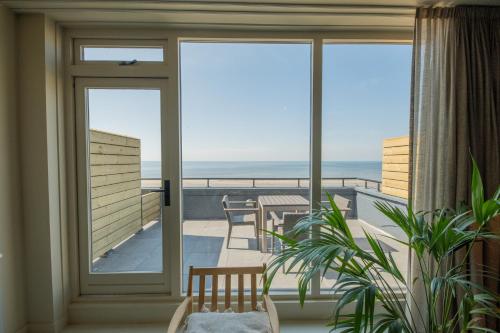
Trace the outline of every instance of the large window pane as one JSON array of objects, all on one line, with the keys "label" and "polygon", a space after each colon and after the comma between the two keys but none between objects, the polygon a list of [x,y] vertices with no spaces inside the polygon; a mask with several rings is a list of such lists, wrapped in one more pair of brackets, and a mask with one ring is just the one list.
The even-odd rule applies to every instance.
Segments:
[{"label": "large window pane", "polygon": [[163,272],[161,209],[160,193],[150,191],[157,185],[141,181],[142,176],[149,175],[151,166],[157,178],[161,178],[161,148],[160,105],[161,95],[159,89],[121,88],[112,89],[104,88],[89,88],[85,91],[87,95],[89,152],[90,202],[91,227],[89,231],[92,257],[91,271],[95,273],[128,272]]},{"label": "large window pane", "polygon": [[[407,202],[408,178],[408,140],[410,93],[411,45],[367,44],[329,44],[324,46],[323,61],[324,66],[323,79],[322,181],[323,193],[330,192],[340,207],[346,208],[346,216],[356,238],[362,247],[368,246],[363,230],[379,238],[385,250],[393,255],[401,270],[405,272],[407,268],[407,253],[401,245],[385,236],[403,237],[402,231],[375,209],[373,205],[375,201],[383,201],[404,208]],[[321,282],[322,291],[327,293],[335,281],[336,276],[333,272],[324,277]]]},{"label": "large window pane", "polygon": [[[265,196],[271,199],[294,195],[293,200],[299,200],[294,207],[273,206],[265,215],[263,229],[273,229],[273,215],[275,229],[282,233],[283,212],[307,211],[309,195],[310,92],[310,44],[258,43],[203,43],[187,42],[181,45],[182,136],[183,198],[183,239],[184,289],[189,266],[256,266],[268,262],[282,249],[279,241],[254,229],[256,203]],[[280,271],[273,283],[274,288],[291,292],[296,292],[297,283],[295,274],[285,275]],[[241,208],[249,210],[242,212],[223,210],[223,198],[227,195],[229,208]],[[257,229],[262,228],[257,220]]]},{"label": "large window pane", "polygon": [[134,60],[146,62],[163,62],[163,54],[164,50],[163,47],[121,47],[99,46],[82,46],[82,60],[87,61],[132,61]]}]

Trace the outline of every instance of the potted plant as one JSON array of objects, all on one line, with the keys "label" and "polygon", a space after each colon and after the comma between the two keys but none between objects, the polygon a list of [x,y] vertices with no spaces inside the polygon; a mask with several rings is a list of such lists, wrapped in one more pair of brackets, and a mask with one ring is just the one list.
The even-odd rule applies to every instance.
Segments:
[{"label": "potted plant", "polygon": [[[488,230],[488,224],[500,214],[500,188],[491,199],[485,201],[481,178],[476,164],[473,160],[471,210],[464,207],[454,210],[445,208],[430,212],[414,212],[410,205],[406,211],[382,202],[376,202],[376,208],[396,224],[407,235],[407,240],[392,239],[402,244],[413,252],[413,256],[420,268],[421,274],[410,282],[400,270],[390,252],[386,253],[377,237],[364,232],[370,249],[364,249],[357,244],[346,222],[331,196],[327,195],[331,208],[325,207],[299,222],[290,233],[284,235],[270,232],[284,243],[284,249],[268,266],[268,279],[265,288],[269,289],[276,272],[286,264],[286,273],[292,271],[297,274],[300,304],[304,305],[310,280],[318,273],[324,275],[329,271],[337,271],[338,277],[332,289],[333,294],[338,299],[329,325],[338,332],[417,332],[434,333],[439,332],[470,331],[495,332],[482,326],[479,318],[486,316],[499,317],[498,303],[499,296],[472,282],[468,268],[468,257],[475,243],[482,240],[500,238]],[[412,287],[417,283],[421,284],[417,292],[425,294],[424,306],[413,302],[415,295]],[[481,274],[486,275],[490,274],[487,267],[483,267]],[[455,260],[459,250],[463,255],[460,261]],[[353,305],[355,310],[347,311]],[[297,237],[306,234],[310,237]]]}]

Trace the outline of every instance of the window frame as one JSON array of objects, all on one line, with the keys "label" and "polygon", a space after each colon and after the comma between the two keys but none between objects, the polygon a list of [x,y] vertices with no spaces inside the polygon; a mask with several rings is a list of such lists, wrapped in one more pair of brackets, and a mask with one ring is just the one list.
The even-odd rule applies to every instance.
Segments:
[{"label": "window frame", "polygon": [[[170,260],[167,250],[168,221],[171,215],[167,206],[160,205],[162,220],[162,272],[92,272],[91,255],[92,251],[90,234],[91,222],[90,173],[89,124],[88,101],[87,89],[151,89],[160,91],[160,112],[162,141],[166,139],[167,133],[174,124],[170,125],[169,115],[166,104],[168,85],[168,79],[142,78],[75,78],[75,103],[76,109],[78,177],[79,205],[79,220],[80,290],[82,294],[119,293],[126,294],[152,292],[170,292],[170,278],[168,271]],[[172,172],[165,163],[172,150],[162,144],[161,148],[162,162],[162,179],[169,179]]]},{"label": "window frame", "polygon": [[[223,43],[227,44],[231,43],[246,44],[307,44],[310,48],[310,65],[309,69],[311,78],[310,83],[310,90],[309,92],[311,105],[309,111],[310,124],[309,129],[309,138],[310,142],[309,149],[309,164],[310,168],[309,187],[309,194],[310,208],[319,209],[319,205],[313,204],[320,201],[321,195],[320,191],[313,196],[311,181],[312,179],[312,158],[313,154],[312,137],[312,133],[313,127],[317,129],[317,125],[313,125],[314,120],[318,121],[318,117],[313,115],[313,106],[319,107],[321,106],[313,103],[313,85],[314,55],[314,47],[318,45],[319,41],[312,38],[238,38],[186,37],[182,37],[178,39],[179,56],[182,43]],[[298,291],[293,291],[289,288],[277,288],[272,289],[273,298],[277,296],[284,299],[292,299],[298,295]],[[319,296],[319,291],[315,291],[315,285],[319,285],[319,279],[316,284],[313,280],[308,290],[308,295],[312,295]],[[182,74],[179,66],[178,74],[179,82],[179,93],[181,89],[181,85],[180,81]],[[322,62],[316,59],[316,66],[322,68]],[[182,226],[183,218],[181,214],[181,236],[183,233]],[[179,105],[179,113],[182,114],[182,107]],[[181,259],[184,252],[183,247],[181,249]],[[187,294],[181,288],[182,295]],[[182,149],[182,137],[180,140],[181,144],[180,149]],[[181,60],[179,57],[179,65]],[[184,190],[181,187],[181,192]],[[181,163],[182,166],[182,158]]]},{"label": "window frame", "polygon": [[[68,203],[68,213],[70,217],[69,232],[70,286],[71,299],[76,302],[93,302],[89,296],[81,295],[79,285],[79,268],[74,265],[75,259],[78,263],[78,249],[76,245],[78,233],[77,203],[78,199],[75,169],[74,90],[73,79],[77,77],[169,77],[168,105],[179,112],[180,108],[178,43],[184,39],[203,40],[270,41],[313,40],[312,62],[311,125],[311,184],[310,191],[312,199],[321,197],[321,150],[322,76],[322,44],[334,41],[344,42],[367,41],[371,43],[412,43],[413,33],[411,29],[376,30],[365,28],[353,30],[340,30],[327,32],[313,31],[296,31],[262,30],[244,31],[231,28],[220,30],[201,30],[158,28],[147,29],[143,28],[131,29],[125,26],[103,27],[83,27],[73,26],[65,30],[63,43],[65,64],[64,103],[69,112],[66,121],[66,137],[69,141],[66,146],[68,175],[68,189],[70,196]],[[80,39],[102,40],[163,40],[168,48],[167,54],[164,58],[164,63],[140,64],[132,66],[117,66],[113,63],[76,62],[74,42]],[[289,314],[291,318],[302,316],[318,318],[329,315],[329,309],[325,309],[324,302],[335,302],[331,295],[320,294],[319,278],[316,286],[312,285],[312,292],[306,303],[305,314],[288,301],[296,301],[296,295],[279,295],[273,296],[278,308]],[[171,251],[172,264],[170,292],[155,296],[157,300],[163,300],[167,302],[177,302],[181,296],[182,261],[179,255],[182,250],[180,227],[174,226],[169,237],[173,250]],[[111,295],[101,294],[99,300],[119,301],[123,304],[130,304],[132,312],[135,300],[149,301],[153,295],[138,296],[130,295]],[[173,196],[180,197],[180,188],[173,187]],[[174,220],[181,221],[181,215],[179,210]],[[307,303],[314,308],[307,310]]]}]

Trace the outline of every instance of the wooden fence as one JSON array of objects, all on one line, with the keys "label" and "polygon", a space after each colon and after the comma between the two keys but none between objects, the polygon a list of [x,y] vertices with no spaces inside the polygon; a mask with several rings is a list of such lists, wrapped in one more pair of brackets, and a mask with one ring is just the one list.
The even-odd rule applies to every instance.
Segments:
[{"label": "wooden fence", "polygon": [[158,219],[160,216],[160,193],[156,192],[153,192],[142,195],[142,225],[145,225],[154,220]]},{"label": "wooden fence", "polygon": [[408,199],[409,163],[409,136],[401,136],[403,137],[398,137],[386,139],[383,142],[382,178],[381,192],[386,194]]},{"label": "wooden fence", "polygon": [[141,189],[140,156],[140,140],[138,139],[96,130],[90,130],[90,165],[91,187],[92,231],[92,255],[94,259],[102,255],[121,242],[135,233],[142,228]]}]

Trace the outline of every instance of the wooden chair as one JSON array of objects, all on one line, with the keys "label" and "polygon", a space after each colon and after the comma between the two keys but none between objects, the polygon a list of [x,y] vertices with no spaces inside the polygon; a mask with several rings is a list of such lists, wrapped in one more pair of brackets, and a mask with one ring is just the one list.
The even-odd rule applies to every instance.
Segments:
[{"label": "wooden chair", "polygon": [[[224,303],[224,309],[231,307],[231,298],[232,294],[231,283],[231,276],[238,275],[238,286],[237,301],[238,307],[236,312],[240,313],[245,311],[244,284],[244,275],[250,275],[251,279],[251,289],[250,302],[252,311],[257,310],[257,275],[262,273],[265,284],[266,278],[265,272],[266,264],[262,266],[250,267],[223,267],[201,268],[189,267],[188,288],[186,297],[176,310],[169,325],[167,333],[176,333],[183,323],[186,316],[193,312],[193,304],[195,300],[193,293],[193,276],[199,276],[199,293],[195,312],[199,312],[205,303],[205,280],[207,276],[212,276],[212,287],[210,301],[210,311],[216,311],[218,307],[218,276],[225,276]],[[279,333],[279,322],[277,312],[274,304],[268,294],[263,294],[262,299],[263,305],[267,312],[273,333]]]},{"label": "wooden chair", "polygon": [[224,195],[222,201],[224,211],[228,224],[228,234],[226,247],[229,248],[229,245],[233,227],[249,225],[253,225],[254,229],[255,236],[258,242],[258,233],[257,229],[258,213],[259,210],[256,205],[256,202],[252,200],[240,201],[229,201],[228,195]]}]

